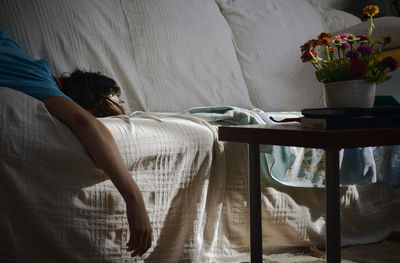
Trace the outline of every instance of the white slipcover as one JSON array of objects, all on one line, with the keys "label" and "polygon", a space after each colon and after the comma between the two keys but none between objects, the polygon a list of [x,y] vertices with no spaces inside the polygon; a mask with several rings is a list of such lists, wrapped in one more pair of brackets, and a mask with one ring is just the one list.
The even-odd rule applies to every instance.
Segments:
[{"label": "white slipcover", "polygon": [[123,98],[130,110],[159,111],[169,112],[181,111],[194,106],[235,105],[246,108],[253,108],[235,54],[230,29],[220,12],[217,4],[212,0],[171,0],[167,1],[125,0],[120,1],[98,0],[62,0],[58,1],[48,0],[3,0],[0,4],[0,24],[28,54],[47,60],[51,66],[54,74],[61,74],[77,68],[101,72],[116,79],[122,88]]}]

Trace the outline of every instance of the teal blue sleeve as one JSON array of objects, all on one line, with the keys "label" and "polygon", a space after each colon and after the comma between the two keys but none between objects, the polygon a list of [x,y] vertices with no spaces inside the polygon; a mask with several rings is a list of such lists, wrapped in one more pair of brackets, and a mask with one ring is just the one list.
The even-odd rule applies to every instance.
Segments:
[{"label": "teal blue sleeve", "polygon": [[69,98],[59,88],[52,76],[49,65],[43,60],[37,60],[24,53],[16,42],[12,40],[8,34],[0,26],[0,86],[6,87],[20,91],[38,99],[55,96]]}]

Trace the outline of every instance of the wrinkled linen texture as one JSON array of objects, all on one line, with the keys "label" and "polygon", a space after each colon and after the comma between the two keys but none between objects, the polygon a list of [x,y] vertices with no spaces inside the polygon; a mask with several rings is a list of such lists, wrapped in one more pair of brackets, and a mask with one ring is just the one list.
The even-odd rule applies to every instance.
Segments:
[{"label": "wrinkled linen texture", "polygon": [[[120,262],[123,258],[126,262],[130,257],[125,245],[129,238],[125,206],[122,198],[110,180],[92,161],[75,135],[63,124],[49,114],[41,102],[22,93],[1,87],[1,118],[0,211],[0,261],[11,259],[18,261],[28,261],[33,258],[42,262]],[[202,246],[206,205],[213,152],[213,134],[209,129],[196,123],[177,119],[167,119],[160,122],[144,119],[133,120],[112,118],[101,119],[110,130],[114,137],[130,172],[142,190],[154,231],[154,245],[146,257],[148,261],[159,262],[168,259],[172,262],[180,260],[195,260],[199,257]],[[211,210],[206,216],[212,221]]]},{"label": "wrinkled linen texture", "polygon": [[[152,246],[142,259],[131,259],[125,249],[129,235],[125,206],[123,200],[107,176],[94,165],[79,141],[67,127],[49,114],[41,102],[22,93],[6,88],[0,88],[0,260],[28,261],[33,258],[41,262],[234,262],[249,260],[249,223],[247,199],[248,150],[246,144],[217,142],[217,126],[206,125],[203,119],[188,114],[162,115],[142,113],[126,117],[99,119],[111,130],[129,170],[142,190],[154,232],[154,240]],[[282,184],[271,177],[265,159],[261,161],[263,177],[262,196],[263,252],[267,254],[286,248],[315,244],[323,246],[325,241],[325,192],[323,188],[292,187]],[[400,216],[400,191],[375,183],[362,185],[341,187],[341,203],[342,219],[347,223],[342,226],[342,245],[379,241],[387,236],[392,229],[399,229],[398,220]]]}]

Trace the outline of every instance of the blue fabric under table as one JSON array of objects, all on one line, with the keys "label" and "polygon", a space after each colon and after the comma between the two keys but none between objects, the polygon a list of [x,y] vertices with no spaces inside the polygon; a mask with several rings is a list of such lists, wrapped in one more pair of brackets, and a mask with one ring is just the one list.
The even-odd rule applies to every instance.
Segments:
[{"label": "blue fabric under table", "polygon": [[[325,182],[325,152],[321,149],[280,146],[262,145],[260,149],[267,167],[264,176],[270,176],[281,183],[289,186],[306,187],[323,187]],[[383,146],[381,147],[370,147],[350,149],[345,149],[340,151],[340,183],[343,185],[364,184],[368,183],[381,182],[387,185],[394,186],[400,185],[400,146]],[[182,113],[203,119],[213,124],[224,125],[271,124],[280,125],[273,122],[270,118],[280,119],[301,116],[300,112],[264,112],[258,109],[250,110],[229,106],[222,106],[218,107],[200,107],[190,109]]]}]

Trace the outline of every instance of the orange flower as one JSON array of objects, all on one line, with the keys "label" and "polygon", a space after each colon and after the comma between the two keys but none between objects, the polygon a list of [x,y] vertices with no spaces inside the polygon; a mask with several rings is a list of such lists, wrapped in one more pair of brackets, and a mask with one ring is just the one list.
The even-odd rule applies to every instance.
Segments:
[{"label": "orange flower", "polygon": [[333,53],[336,49],[336,47],[329,47],[328,50],[329,53]]},{"label": "orange flower", "polygon": [[368,5],[366,6],[365,6],[363,10],[363,14],[365,14],[369,16],[370,17],[374,16],[379,13],[379,7],[376,5]]},{"label": "orange flower", "polygon": [[323,46],[329,46],[332,41],[332,39],[327,37],[325,37],[319,40],[318,45]]},{"label": "orange flower", "polygon": [[381,38],[384,42],[384,44],[389,44],[393,45],[393,42],[391,37],[389,36],[381,36]]},{"label": "orange flower", "polygon": [[319,41],[320,40],[324,38],[332,38],[332,35],[330,33],[322,32],[318,37]]}]

